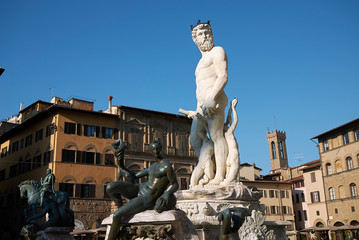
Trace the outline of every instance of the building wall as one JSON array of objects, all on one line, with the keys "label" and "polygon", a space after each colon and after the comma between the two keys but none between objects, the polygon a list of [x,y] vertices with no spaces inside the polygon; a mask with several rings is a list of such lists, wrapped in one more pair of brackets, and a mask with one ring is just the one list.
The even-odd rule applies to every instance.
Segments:
[{"label": "building wall", "polygon": [[[107,114],[91,111],[93,104],[75,101],[67,102],[58,99],[56,107],[45,111],[43,106],[53,106],[48,103],[37,102],[24,109],[23,113],[27,116],[18,127],[18,129],[1,137],[0,148],[6,154],[2,154],[0,161],[0,208],[7,218],[2,218],[0,225],[7,226],[10,222],[18,226],[22,225],[24,202],[19,197],[17,185],[28,178],[39,181],[46,176],[46,169],[51,168],[56,177],[55,189],[69,192],[71,196],[71,207],[74,211],[76,219],[82,222],[86,228],[93,228],[114,210],[111,201],[105,193],[106,184],[116,180],[118,170],[113,164],[109,164],[105,154],[114,154],[111,143],[122,136],[127,146],[125,157],[125,164],[129,169],[137,171],[150,166],[154,161],[154,157],[147,152],[149,143],[155,138],[159,137],[164,146],[163,154],[173,165],[181,188],[188,188],[190,175],[197,161],[192,150],[189,145],[189,136],[191,124],[191,120],[177,115],[127,107],[123,110],[121,107],[115,108],[114,114]],[[9,148],[15,142],[25,138],[32,133],[32,144],[9,154]],[[19,159],[31,159],[31,167],[24,172],[11,170],[14,176],[10,177],[10,167],[20,165]],[[85,136],[85,125],[94,126],[94,136]],[[102,133],[102,127],[112,129],[113,133],[110,138],[105,138]],[[34,141],[36,133],[39,129],[43,129],[42,140]],[[41,163],[38,167],[33,164],[33,158],[39,155],[41,156]],[[46,129],[51,124],[57,128],[46,137]],[[94,156],[93,162],[83,161],[83,156],[90,156]],[[67,124],[74,124],[75,128],[74,132],[69,133]],[[74,159],[66,157],[66,151],[71,152]],[[46,162],[44,154],[49,153]],[[10,212],[15,209],[18,213]],[[81,129],[80,134],[77,129]]]},{"label": "building wall", "polygon": [[[359,121],[355,121],[339,128],[331,131],[319,137],[319,149],[322,163],[324,186],[328,215],[328,224],[333,225],[339,222],[346,225],[350,225],[354,221],[359,221],[359,198],[358,194],[359,176],[359,143],[358,139],[359,129]],[[344,137],[347,133],[349,142],[345,143]],[[355,132],[357,132],[357,136],[355,136]],[[347,162],[351,159],[350,163]]]},{"label": "building wall", "polygon": [[[287,228],[287,232],[292,232],[295,230],[293,208],[291,190],[291,184],[282,182],[272,181],[262,181],[258,180],[256,181],[252,181],[242,180],[243,184],[247,187],[249,186],[253,186],[263,191],[263,196],[260,200],[260,203],[265,205],[265,213],[266,221],[288,221],[292,222],[292,226]],[[289,239],[295,239],[293,234]]]},{"label": "building wall", "polygon": [[[303,172],[303,177],[304,175],[305,192],[308,209],[309,217],[308,215],[309,222],[309,226],[319,226],[321,222],[326,227],[328,223],[328,219],[327,208],[325,202],[325,196],[324,187],[321,168],[317,167]],[[314,197],[314,192],[318,192],[315,194],[319,194],[318,202]],[[312,180],[312,176],[313,172],[315,175],[316,180],[314,183]]]}]

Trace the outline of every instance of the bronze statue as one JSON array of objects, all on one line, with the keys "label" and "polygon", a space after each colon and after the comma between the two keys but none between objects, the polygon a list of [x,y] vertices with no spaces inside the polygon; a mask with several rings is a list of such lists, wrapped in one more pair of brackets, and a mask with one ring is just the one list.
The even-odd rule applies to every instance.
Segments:
[{"label": "bronze statue", "polygon": [[41,182],[42,187],[40,195],[40,206],[43,206],[43,202],[45,194],[47,194],[54,195],[55,193],[54,187],[55,179],[55,175],[51,173],[51,169],[47,169],[47,174],[43,181],[41,177],[41,179],[40,184]]},{"label": "bronze statue", "polygon": [[[59,205],[54,198],[55,197],[45,197],[44,200],[44,207],[43,211],[27,219],[26,220],[27,223],[36,225],[40,230],[46,229],[48,227],[73,227],[74,225],[74,214],[72,210],[68,208],[65,207],[65,205]],[[46,215],[48,212],[48,221],[47,221],[43,223],[37,223],[35,220],[42,217]]]},{"label": "bronze statue", "polygon": [[[120,230],[121,218],[125,216],[129,216],[134,214],[153,209],[159,212],[167,210],[174,209],[176,202],[176,198],[174,194],[178,189],[178,183],[172,165],[165,159],[161,155],[162,146],[160,142],[156,141],[150,144],[149,150],[155,155],[156,163],[152,164],[149,168],[140,171],[136,173],[129,171],[124,165],[124,145],[120,138],[112,144],[115,150],[120,170],[120,174],[125,176],[126,181],[116,181],[109,184],[106,190],[111,198],[116,204],[118,208],[113,215],[113,221],[108,240],[115,240]],[[134,179],[143,177],[148,175],[148,181],[138,184],[134,183]],[[130,200],[124,205],[122,204],[121,197],[123,196]]]},{"label": "bronze statue", "polygon": [[222,222],[222,225],[220,229],[220,240],[239,240],[238,231],[244,222],[246,217],[250,215],[249,211],[247,208],[237,207],[232,207],[234,208],[229,208],[218,213],[218,220]]}]

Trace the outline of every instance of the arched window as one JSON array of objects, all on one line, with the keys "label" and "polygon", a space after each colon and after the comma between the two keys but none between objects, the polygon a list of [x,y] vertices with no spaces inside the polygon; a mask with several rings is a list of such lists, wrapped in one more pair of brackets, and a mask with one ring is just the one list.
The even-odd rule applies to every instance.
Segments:
[{"label": "arched window", "polygon": [[284,155],[283,144],[281,140],[280,143],[280,154],[282,159],[284,159]]},{"label": "arched window", "polygon": [[304,193],[301,193],[301,196],[302,202],[305,202],[305,197]]},{"label": "arched window", "polygon": [[353,161],[351,157],[347,157],[346,160],[347,164],[347,168],[348,170],[353,169]]},{"label": "arched window", "polygon": [[350,190],[352,198],[353,197],[358,196],[357,189],[357,187],[355,183],[351,183],[350,186]]},{"label": "arched window", "polygon": [[324,227],[324,224],[322,222],[318,222],[316,225],[316,227],[321,227],[319,228]]},{"label": "arched window", "polygon": [[275,144],[274,142],[271,142],[272,153],[273,159],[276,159],[276,155]]},{"label": "arched window", "polygon": [[299,197],[298,193],[297,195],[296,193],[296,203],[299,203],[300,202]]},{"label": "arched window", "polygon": [[335,198],[335,192],[334,188],[330,187],[332,188],[329,188],[329,192],[330,200],[334,200]]},{"label": "arched window", "polygon": [[342,171],[342,165],[340,160],[337,160],[335,163],[336,173],[337,171],[337,173]]},{"label": "arched window", "polygon": [[332,174],[332,170],[331,165],[332,164],[328,163],[326,165],[327,176],[328,175]]}]

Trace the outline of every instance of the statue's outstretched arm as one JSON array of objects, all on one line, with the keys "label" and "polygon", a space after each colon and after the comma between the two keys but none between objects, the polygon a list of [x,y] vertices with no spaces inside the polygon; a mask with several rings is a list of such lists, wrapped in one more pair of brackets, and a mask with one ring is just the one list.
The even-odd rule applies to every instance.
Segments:
[{"label": "statue's outstretched arm", "polygon": [[139,178],[146,176],[149,174],[149,169],[147,168],[145,169],[144,169],[140,171],[135,174],[136,177]]},{"label": "statue's outstretched arm", "polygon": [[236,128],[238,121],[238,116],[236,110],[236,106],[238,102],[238,100],[239,99],[235,98],[231,101],[231,105],[230,109],[231,109],[233,113],[232,115],[233,119],[231,124],[228,130],[227,131],[227,132],[231,132],[233,133]]}]

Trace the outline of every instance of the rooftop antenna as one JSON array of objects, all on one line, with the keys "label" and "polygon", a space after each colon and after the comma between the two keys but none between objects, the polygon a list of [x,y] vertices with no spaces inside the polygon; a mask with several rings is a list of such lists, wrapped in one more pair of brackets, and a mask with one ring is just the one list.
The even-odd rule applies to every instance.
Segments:
[{"label": "rooftop antenna", "polygon": [[51,91],[51,100],[53,97],[53,91],[54,87],[52,87],[48,89]]},{"label": "rooftop antenna", "polygon": [[295,162],[295,167],[297,167],[297,159],[299,163],[300,162],[301,162],[304,157],[304,155],[300,152],[294,152],[294,157],[293,158]]}]

